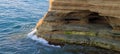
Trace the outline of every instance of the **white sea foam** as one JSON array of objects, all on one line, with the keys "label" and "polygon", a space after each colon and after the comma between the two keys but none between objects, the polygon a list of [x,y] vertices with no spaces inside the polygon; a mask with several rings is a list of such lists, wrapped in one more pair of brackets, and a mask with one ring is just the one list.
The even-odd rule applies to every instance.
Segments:
[{"label": "white sea foam", "polygon": [[29,38],[35,41],[39,41],[38,42],[43,44],[44,45],[54,47],[59,47],[61,46],[57,46],[48,44],[48,41],[42,38],[38,37],[35,35],[36,29],[35,29],[27,35],[28,37]]}]

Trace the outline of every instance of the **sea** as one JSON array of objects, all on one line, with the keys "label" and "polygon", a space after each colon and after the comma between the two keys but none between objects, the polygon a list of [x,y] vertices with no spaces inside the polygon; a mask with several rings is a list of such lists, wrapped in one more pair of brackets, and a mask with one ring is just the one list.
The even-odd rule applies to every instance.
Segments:
[{"label": "sea", "polygon": [[47,13],[49,6],[49,0],[0,0],[0,54],[104,54],[102,53],[109,54],[113,54],[114,52],[115,51],[110,51],[103,49],[99,49],[95,47],[91,47],[78,45],[73,45],[65,44],[65,46],[56,45],[52,44],[48,44],[49,42],[42,38],[38,37],[35,35],[34,34],[36,30],[35,27],[37,22],[43,17],[45,13]]}]

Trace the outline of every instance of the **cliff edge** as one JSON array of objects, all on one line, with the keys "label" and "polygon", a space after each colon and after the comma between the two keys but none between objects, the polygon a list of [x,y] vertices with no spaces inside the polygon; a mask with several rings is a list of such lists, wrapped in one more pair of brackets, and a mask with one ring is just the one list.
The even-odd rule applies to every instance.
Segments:
[{"label": "cliff edge", "polygon": [[48,13],[38,22],[36,27],[37,29],[36,35],[38,35],[40,37],[44,38],[52,43],[61,44],[78,44],[94,46],[100,47],[117,51],[120,51],[120,0],[50,0],[50,5]]}]

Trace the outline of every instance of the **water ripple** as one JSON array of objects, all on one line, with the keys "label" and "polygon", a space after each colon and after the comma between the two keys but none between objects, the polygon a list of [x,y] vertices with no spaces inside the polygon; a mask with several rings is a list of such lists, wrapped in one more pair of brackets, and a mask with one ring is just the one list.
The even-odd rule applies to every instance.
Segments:
[{"label": "water ripple", "polygon": [[0,0],[0,54],[34,54],[37,50],[37,48],[35,42],[31,40],[26,38],[27,34],[28,33],[35,27],[36,23],[44,14],[45,13],[47,12],[48,6],[48,1],[46,0],[42,1],[44,0],[33,0],[35,1],[31,0]]}]

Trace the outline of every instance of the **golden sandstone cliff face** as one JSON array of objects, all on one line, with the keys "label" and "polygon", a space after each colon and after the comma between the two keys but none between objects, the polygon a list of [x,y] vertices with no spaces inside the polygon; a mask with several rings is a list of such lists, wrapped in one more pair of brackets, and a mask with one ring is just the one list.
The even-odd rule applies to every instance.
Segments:
[{"label": "golden sandstone cliff face", "polygon": [[36,34],[40,37],[42,37],[48,40],[53,43],[64,44],[64,43],[75,44],[86,44],[92,46],[96,46],[108,49],[117,50],[115,51],[120,51],[120,0],[50,0],[50,7],[48,13],[38,22],[37,27],[36,25],[37,30]]}]

